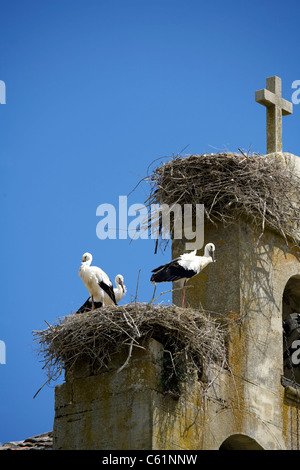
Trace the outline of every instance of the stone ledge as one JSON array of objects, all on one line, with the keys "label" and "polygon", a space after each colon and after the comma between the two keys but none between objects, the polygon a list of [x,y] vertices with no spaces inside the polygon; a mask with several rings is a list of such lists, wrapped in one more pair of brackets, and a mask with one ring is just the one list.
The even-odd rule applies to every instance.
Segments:
[{"label": "stone ledge", "polygon": [[298,407],[300,408],[300,385],[298,384],[294,384],[293,381],[283,376],[281,376],[281,384],[283,385],[284,389],[284,397],[287,401],[287,404]]}]

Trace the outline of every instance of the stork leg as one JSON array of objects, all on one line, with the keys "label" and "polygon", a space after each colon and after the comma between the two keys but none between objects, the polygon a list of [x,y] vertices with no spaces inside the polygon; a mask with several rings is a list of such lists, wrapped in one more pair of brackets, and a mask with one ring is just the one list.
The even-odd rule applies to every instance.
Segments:
[{"label": "stork leg", "polygon": [[92,303],[92,310],[96,309],[95,308],[93,296],[91,297]]},{"label": "stork leg", "polygon": [[183,286],[182,301],[182,308],[186,308],[185,297],[185,288],[187,280],[185,279]]}]

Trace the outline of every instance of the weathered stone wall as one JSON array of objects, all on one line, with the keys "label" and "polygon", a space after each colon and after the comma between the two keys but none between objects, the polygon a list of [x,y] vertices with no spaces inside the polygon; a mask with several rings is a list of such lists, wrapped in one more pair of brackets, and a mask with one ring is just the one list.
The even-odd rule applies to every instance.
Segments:
[{"label": "weathered stone wall", "polygon": [[153,338],[143,344],[144,349],[135,348],[128,366],[118,372],[126,360],[128,349],[116,355],[107,372],[93,375],[90,365],[88,360],[79,362],[67,372],[65,383],[56,387],[55,392],[54,450],[137,450],[162,449],[188,450],[201,448],[203,439],[204,403],[202,398],[203,388],[197,381],[191,386],[183,387],[182,395],[178,398],[164,393],[161,381],[161,374],[163,346]]},{"label": "weathered stone wall", "polygon": [[130,361],[130,366],[117,373],[118,368],[125,362],[128,352],[127,348],[112,361],[109,370],[100,374],[93,375],[88,360],[79,362],[66,373],[66,382],[55,388],[54,449],[104,449],[111,450],[136,449],[146,449],[152,447],[152,438],[151,433],[152,425],[153,403],[158,386],[159,370],[159,361],[161,350],[159,343],[152,341],[147,346],[145,350],[139,349],[134,351]]},{"label": "weathered stone wall", "polygon": [[[164,395],[160,385],[162,345],[153,340],[144,345],[145,350],[135,348],[128,366],[118,373],[118,368],[125,362],[128,352],[127,348],[112,361],[109,370],[94,376],[87,361],[66,372],[66,382],[56,388],[54,435],[54,449],[133,449],[207,449],[236,448],[289,449],[296,446],[296,413],[297,397],[294,387],[282,385],[283,363],[282,322],[282,298],[285,287],[292,276],[300,276],[300,265],[299,254],[293,246],[287,247],[283,239],[275,232],[267,231],[256,245],[259,234],[246,220],[239,220],[236,225],[228,227],[205,225],[205,243],[212,242],[216,245],[216,263],[209,265],[200,275],[187,282],[194,287],[186,289],[187,301],[195,309],[202,305],[205,309],[235,320],[242,316],[241,321],[230,330],[228,342],[228,354],[229,370],[219,369],[212,364],[206,372],[207,383],[195,382],[193,386],[185,387],[179,399]],[[173,241],[173,257],[185,252],[184,241]],[[284,155],[288,162],[300,173],[299,157]],[[175,290],[173,300],[175,304],[181,305],[181,292]],[[212,384],[204,395],[204,389],[208,383]],[[300,298],[296,297],[296,305],[300,306]]]},{"label": "weathered stone wall", "polygon": [[[273,449],[283,449],[290,448],[290,414],[284,398],[284,390],[279,381],[278,390],[271,390],[255,382],[248,381],[233,364],[230,371],[212,365],[207,372],[207,382],[214,382],[204,394],[205,386],[197,381],[192,385],[183,387],[183,392],[178,399],[163,393],[160,384],[162,346],[153,339],[145,345],[146,350],[136,349],[127,367],[120,372],[116,372],[126,359],[126,351],[115,358],[114,364],[108,371],[98,375],[92,375],[88,363],[80,363],[67,374],[66,382],[56,388],[54,435],[54,449],[149,450],[195,450],[208,449],[217,450],[229,436],[245,436],[251,439],[251,444],[254,448]],[[239,343],[240,330],[236,328],[231,336],[232,347],[236,348]],[[243,354],[243,347],[234,350],[237,355]]]},{"label": "weathered stone wall", "polygon": [[[299,252],[291,243],[289,247],[278,233],[267,231],[256,244],[261,233],[245,220],[240,220],[228,227],[205,224],[205,243],[212,242],[216,245],[216,263],[210,265],[200,274],[187,283],[193,287],[187,289],[187,303],[196,308],[201,305],[206,309],[233,319],[242,314],[241,325],[231,330],[228,352],[231,374],[223,375],[215,385],[219,391],[216,395],[227,402],[226,411],[210,410],[212,421],[208,428],[210,432],[216,422],[216,434],[220,436],[218,443],[231,434],[242,433],[254,439],[264,448],[290,448],[292,439],[296,443],[295,428],[296,420],[295,393],[290,394],[283,386],[281,379],[283,372],[283,344],[282,329],[283,293],[286,285],[291,277],[300,275],[300,265]],[[284,154],[286,161],[300,176],[300,159],[289,154]],[[185,251],[184,240],[173,242],[173,257],[177,256]],[[181,304],[181,290],[174,291],[173,303]],[[300,313],[300,296],[295,303]]]}]

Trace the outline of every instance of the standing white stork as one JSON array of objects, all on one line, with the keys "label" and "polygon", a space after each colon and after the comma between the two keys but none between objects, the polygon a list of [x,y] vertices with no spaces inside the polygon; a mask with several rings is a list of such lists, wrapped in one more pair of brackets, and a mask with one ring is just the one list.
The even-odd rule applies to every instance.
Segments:
[{"label": "standing white stork", "polygon": [[114,289],[115,298],[117,303],[123,298],[127,291],[126,287],[124,284],[124,277],[120,274],[118,274],[115,279],[115,282],[116,286]]},{"label": "standing white stork", "polygon": [[108,276],[103,270],[98,267],[94,266],[90,266],[92,261],[92,255],[89,253],[84,253],[82,257],[82,262],[78,273],[80,277],[83,281],[90,294],[91,298],[92,306],[92,310],[96,309],[94,301],[97,303],[101,302],[103,306],[107,305],[110,301],[111,302],[116,305],[116,301],[112,283]]},{"label": "standing white stork", "polygon": [[[120,274],[119,274],[115,277],[115,281],[116,287],[113,288],[116,303],[117,303],[123,298],[126,293],[126,287],[124,284],[124,279],[122,275]],[[106,305],[114,305],[112,299],[107,299],[107,301]]]},{"label": "standing white stork", "polygon": [[156,283],[174,281],[180,280],[180,279],[184,280],[183,286],[182,303],[183,308],[185,305],[185,287],[188,280],[189,279],[198,274],[210,263],[215,261],[214,255],[215,249],[215,245],[212,243],[208,243],[204,249],[204,256],[196,256],[197,249],[192,252],[180,255],[179,257],[164,265],[160,266],[152,271],[151,282],[155,284]]},{"label": "standing white stork", "polygon": [[[127,291],[126,287],[124,284],[124,277],[120,274],[118,274],[115,279],[115,281],[116,287],[113,288],[115,296],[116,303],[117,303],[123,298]],[[76,312],[76,314],[79,313],[83,313],[92,309],[92,300],[90,296],[86,301]],[[94,306],[96,309],[102,307],[102,301],[97,298],[94,298]],[[107,301],[106,305],[114,305],[113,301],[111,299],[107,299]]]}]

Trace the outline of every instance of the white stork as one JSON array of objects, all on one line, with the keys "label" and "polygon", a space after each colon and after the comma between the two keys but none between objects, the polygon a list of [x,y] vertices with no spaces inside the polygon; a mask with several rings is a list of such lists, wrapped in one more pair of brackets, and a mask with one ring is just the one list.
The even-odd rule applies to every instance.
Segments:
[{"label": "white stork", "polygon": [[92,310],[96,309],[94,301],[97,303],[101,302],[103,306],[107,305],[111,302],[116,305],[116,301],[112,283],[108,276],[103,270],[98,267],[94,266],[90,266],[92,261],[92,255],[89,253],[84,253],[82,257],[82,262],[78,273],[84,284],[90,293],[92,305]]},{"label": "white stork", "polygon": [[160,266],[152,271],[151,281],[153,284],[163,282],[176,281],[181,279],[184,280],[183,286],[182,303],[183,308],[185,305],[185,287],[188,279],[198,274],[210,263],[215,261],[214,255],[215,249],[215,245],[212,243],[208,243],[204,249],[204,256],[196,256],[197,249],[192,252],[180,255],[179,257],[164,265]]},{"label": "white stork", "polygon": [[124,277],[120,274],[118,274],[115,279],[115,282],[116,286],[114,289],[115,298],[117,303],[123,298],[127,291],[126,287],[124,284]]},{"label": "white stork", "polygon": [[[115,279],[115,281],[116,287],[113,288],[115,296],[116,303],[117,303],[123,298],[127,291],[126,287],[124,284],[124,277],[120,274],[118,274]],[[92,309],[92,300],[90,296],[86,301],[76,312],[76,314],[79,313],[83,313]],[[94,299],[94,306],[96,309],[102,307],[102,303],[101,299],[95,298]],[[113,301],[111,299],[107,299],[107,301],[106,305],[114,305]]]}]

